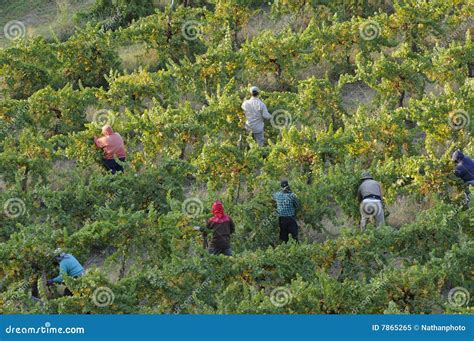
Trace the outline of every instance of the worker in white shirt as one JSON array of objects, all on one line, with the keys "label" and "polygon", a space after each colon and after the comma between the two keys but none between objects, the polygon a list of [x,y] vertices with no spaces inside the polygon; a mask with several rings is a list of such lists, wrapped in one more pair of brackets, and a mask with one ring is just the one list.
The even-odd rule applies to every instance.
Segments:
[{"label": "worker in white shirt", "polygon": [[243,102],[242,107],[245,113],[246,117],[246,122],[245,126],[248,131],[251,131],[255,140],[261,148],[264,144],[264,119],[271,119],[271,115],[268,110],[264,102],[258,98],[259,90],[255,85],[250,88],[251,98]]}]

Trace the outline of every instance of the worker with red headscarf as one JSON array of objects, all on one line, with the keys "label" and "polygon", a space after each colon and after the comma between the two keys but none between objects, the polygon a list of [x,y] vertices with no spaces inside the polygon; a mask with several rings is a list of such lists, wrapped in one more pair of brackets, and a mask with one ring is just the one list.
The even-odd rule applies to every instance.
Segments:
[{"label": "worker with red headscarf", "polygon": [[209,253],[217,255],[222,254],[228,256],[232,255],[230,243],[230,235],[235,232],[235,225],[231,218],[225,214],[223,205],[218,199],[212,206],[212,212],[213,216],[209,219],[205,228],[197,226],[193,229],[203,232],[205,239],[208,234],[212,233],[212,238],[209,249]]},{"label": "worker with red headscarf", "polygon": [[104,164],[106,168],[114,174],[118,171],[123,172],[123,166],[116,161],[116,158],[122,162],[125,162],[126,153],[123,138],[117,133],[115,133],[110,125],[105,125],[102,129],[102,137],[98,138],[99,137],[94,136],[94,140],[95,144],[98,148],[102,149],[104,154]]}]

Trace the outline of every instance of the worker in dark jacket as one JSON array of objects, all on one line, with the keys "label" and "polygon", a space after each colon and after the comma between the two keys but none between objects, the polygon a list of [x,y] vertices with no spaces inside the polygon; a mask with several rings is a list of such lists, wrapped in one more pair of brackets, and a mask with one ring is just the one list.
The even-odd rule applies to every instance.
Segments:
[{"label": "worker in dark jacket", "polygon": [[[50,286],[55,283],[59,284],[63,283],[63,275],[65,275],[76,278],[82,276],[84,273],[84,269],[82,266],[73,255],[64,252],[59,248],[54,251],[54,257],[55,261],[59,264],[59,275],[56,277],[47,281],[47,285]],[[64,292],[64,296],[72,296],[72,293],[67,287]]]},{"label": "worker in dark jacket", "polygon": [[454,174],[461,179],[464,183],[466,187],[465,186],[466,207],[470,207],[471,195],[469,188],[470,186],[474,186],[474,161],[469,157],[464,155],[460,150],[456,150],[452,155],[452,159],[456,164]]},{"label": "worker in dark jacket", "polygon": [[277,192],[273,194],[273,198],[277,204],[277,211],[279,216],[280,238],[281,241],[288,242],[290,233],[294,240],[298,241],[298,226],[296,220],[296,211],[299,207],[299,202],[296,195],[292,192],[287,180],[283,180],[281,183],[281,191]]},{"label": "worker in dark jacket", "polygon": [[383,206],[383,199],[381,186],[378,182],[374,180],[370,172],[363,172],[361,176],[361,183],[358,190],[358,200],[360,204],[361,221],[360,226],[361,229],[364,229],[367,224],[369,220],[374,219],[377,226],[378,227],[385,224],[385,220]]},{"label": "worker in dark jacket", "polygon": [[213,216],[209,219],[205,228],[197,226],[193,229],[203,232],[205,239],[207,235],[212,233],[212,238],[209,249],[209,253],[217,255],[222,254],[229,256],[233,255],[231,251],[230,237],[235,231],[235,227],[234,223],[230,217],[224,213],[224,209],[222,204],[218,199],[212,206],[212,212]]}]

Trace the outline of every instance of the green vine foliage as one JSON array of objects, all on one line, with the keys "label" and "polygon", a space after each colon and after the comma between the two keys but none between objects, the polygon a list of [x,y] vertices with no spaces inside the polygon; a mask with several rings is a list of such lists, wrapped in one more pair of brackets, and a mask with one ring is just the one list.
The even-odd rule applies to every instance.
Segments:
[{"label": "green vine foliage", "polygon": [[[0,51],[0,313],[109,313],[208,314],[257,313],[311,314],[472,313],[472,303],[460,306],[447,299],[451,288],[461,287],[473,293],[473,208],[461,210],[464,186],[452,174],[451,152],[458,148],[473,157],[473,84],[468,72],[474,51],[470,34],[459,31],[471,14],[469,1],[403,1],[390,6],[378,1],[273,1],[262,6],[256,1],[175,1],[173,8],[125,1],[98,1],[90,13],[79,15],[77,20],[90,22],[64,41],[24,40]],[[220,199],[236,224],[231,257],[209,255],[203,247],[203,236],[191,227],[205,225],[213,201]],[[392,212],[385,227],[356,228],[360,213],[356,195],[361,171],[370,170],[383,187],[385,203]],[[297,216],[301,241],[281,244],[278,239],[278,221],[272,196],[286,177],[302,203]],[[270,113],[283,115],[283,122],[274,118],[265,124],[265,146],[260,149],[244,127],[245,117],[241,107],[251,85],[257,85]],[[102,166],[102,155],[92,142],[106,122],[124,137],[128,154],[124,173],[108,174]],[[58,273],[50,253],[58,246],[75,255],[86,268],[85,277],[64,279],[73,296],[63,296],[44,282]],[[123,48],[141,49],[149,65],[130,70],[123,68]],[[99,288],[107,288],[113,295],[110,304],[100,305],[92,299]],[[288,299],[283,305],[274,303],[274,291],[284,289]],[[108,26],[119,9],[121,19]],[[190,211],[185,206],[191,200],[198,204]],[[183,26],[191,23],[196,26],[185,33]],[[19,205],[11,209],[12,198]]]}]

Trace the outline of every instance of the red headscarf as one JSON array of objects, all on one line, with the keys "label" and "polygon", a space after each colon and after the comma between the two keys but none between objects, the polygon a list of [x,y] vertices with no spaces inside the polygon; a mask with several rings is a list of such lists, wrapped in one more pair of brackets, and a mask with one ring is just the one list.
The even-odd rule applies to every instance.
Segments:
[{"label": "red headscarf", "polygon": [[218,199],[212,206],[212,211],[213,217],[208,220],[212,222],[220,224],[226,222],[230,220],[230,217],[228,216],[224,213],[224,209],[222,204]]}]

